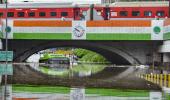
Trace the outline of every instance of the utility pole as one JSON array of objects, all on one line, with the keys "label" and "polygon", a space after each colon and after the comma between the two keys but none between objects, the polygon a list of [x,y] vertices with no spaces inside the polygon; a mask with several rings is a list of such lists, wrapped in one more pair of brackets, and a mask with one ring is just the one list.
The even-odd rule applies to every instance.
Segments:
[{"label": "utility pole", "polygon": [[8,47],[8,30],[7,32],[8,28],[7,30],[8,24],[7,16],[8,10],[8,6],[7,2],[9,1],[5,0],[5,6],[6,10],[5,15],[6,18],[5,23],[6,23],[5,30],[5,47],[6,57],[5,66],[6,64],[5,68],[5,72],[6,70],[5,75],[5,80],[4,84],[5,82],[4,86],[5,84],[4,95],[4,100],[7,100],[7,77],[8,79],[7,73],[8,59],[7,57],[8,53],[7,55]]}]

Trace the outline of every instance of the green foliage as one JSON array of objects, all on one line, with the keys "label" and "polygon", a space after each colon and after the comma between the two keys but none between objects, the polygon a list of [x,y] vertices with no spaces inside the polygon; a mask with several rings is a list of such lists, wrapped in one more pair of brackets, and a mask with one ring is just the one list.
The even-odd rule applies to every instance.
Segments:
[{"label": "green foliage", "polygon": [[46,60],[50,58],[50,57],[47,53],[43,55],[44,56],[39,59],[41,60]]},{"label": "green foliage", "polygon": [[98,72],[103,70],[105,67],[105,65],[103,64],[77,64],[79,65],[74,65],[71,69],[63,70],[64,71],[58,70],[54,70],[48,67],[44,66],[40,66],[39,68],[42,73],[50,75],[55,75],[61,77],[65,77],[69,76],[70,72],[72,76],[73,71],[74,72],[77,73],[81,72],[88,73],[89,71],[93,72],[91,73],[94,74]]},{"label": "green foliage", "polygon": [[85,64],[86,65],[82,64],[80,64],[75,66],[71,69],[71,70],[75,72],[87,72],[91,71],[93,75],[94,74],[98,72],[101,71],[105,68],[105,65],[101,64],[87,64],[89,65]]},{"label": "green foliage", "polygon": [[80,58],[81,58],[89,52],[89,50],[82,49],[78,48],[79,49],[75,49],[73,52],[74,54]]},{"label": "green foliage", "polygon": [[92,51],[87,50],[78,48],[79,49],[75,49],[74,52],[74,54],[79,57],[79,61],[90,62],[99,62],[102,63],[100,62],[107,63],[105,62],[109,63],[108,62],[103,56]]}]

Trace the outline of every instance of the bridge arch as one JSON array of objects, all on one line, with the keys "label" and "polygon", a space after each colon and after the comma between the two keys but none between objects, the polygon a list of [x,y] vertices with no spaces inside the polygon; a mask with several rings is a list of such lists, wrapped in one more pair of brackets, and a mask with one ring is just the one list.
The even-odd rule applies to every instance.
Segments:
[{"label": "bridge arch", "polygon": [[15,55],[14,61],[19,62],[25,61],[28,57],[37,52],[43,50],[50,48],[59,47],[70,47],[81,48],[93,51],[100,54],[106,58],[106,59],[114,64],[119,65],[125,65],[136,64],[140,64],[140,61],[131,55],[124,51],[115,47],[106,46],[106,45],[91,41],[47,41],[49,42],[44,42],[41,44],[35,45],[31,47],[26,49],[26,50],[20,52],[19,54]]}]

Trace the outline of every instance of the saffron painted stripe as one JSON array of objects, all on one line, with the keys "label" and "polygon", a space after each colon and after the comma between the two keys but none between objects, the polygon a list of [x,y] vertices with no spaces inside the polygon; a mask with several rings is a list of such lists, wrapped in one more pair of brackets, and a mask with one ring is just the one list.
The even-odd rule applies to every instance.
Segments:
[{"label": "saffron painted stripe", "polygon": [[72,31],[71,27],[14,27],[14,31],[13,29],[14,33],[71,33],[71,29]]},{"label": "saffron painted stripe", "polygon": [[20,27],[71,27],[72,26],[72,22],[70,21],[65,21],[51,20],[15,20],[14,23],[14,28],[15,26]]},{"label": "saffron painted stripe", "polygon": [[48,34],[50,33],[14,33],[13,35],[13,39],[44,39],[51,40],[49,39],[60,40],[71,40],[71,33],[64,33],[58,34],[54,33]]},{"label": "saffron painted stripe", "polygon": [[150,27],[151,25],[151,20],[112,20],[108,21],[87,21],[87,27]]},{"label": "saffron painted stripe", "polygon": [[170,31],[169,33],[165,33],[163,36],[163,39],[166,40],[170,40]]},{"label": "saffron painted stripe", "polygon": [[146,34],[147,33],[151,33],[151,27],[88,27],[86,31],[88,33],[99,33],[97,34],[109,33],[113,34],[114,33],[121,33],[119,34],[124,33],[130,33],[131,34],[136,33],[134,34],[139,33]]},{"label": "saffron painted stripe", "polygon": [[[150,27],[151,25],[151,21],[149,20],[113,20],[109,21],[87,21],[87,27],[128,27],[126,26],[131,27]],[[14,22],[14,26],[21,27],[71,27],[72,25],[72,21],[67,21],[51,20],[15,20]]]},{"label": "saffron painted stripe", "polygon": [[95,34],[87,34],[86,37],[87,35],[87,40],[151,40],[151,34],[125,34],[127,33],[123,34],[118,34],[120,33],[114,34],[108,34],[102,33],[104,34],[99,34],[95,33],[97,34],[93,33]]}]

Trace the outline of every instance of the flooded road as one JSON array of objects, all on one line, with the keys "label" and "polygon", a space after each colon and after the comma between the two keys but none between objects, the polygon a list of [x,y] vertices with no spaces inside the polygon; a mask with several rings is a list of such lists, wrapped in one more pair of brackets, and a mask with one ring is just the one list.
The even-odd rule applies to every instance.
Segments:
[{"label": "flooded road", "polygon": [[78,65],[70,67],[60,67],[62,66],[57,67],[39,66],[38,64],[34,64],[32,65],[14,65],[14,74],[12,78],[12,83],[17,84],[29,84],[38,85],[36,84],[43,85],[56,85],[72,87],[73,86],[95,87],[112,88],[140,89],[158,90],[162,89],[157,85],[152,83],[138,77],[136,77],[141,71],[134,67],[115,67],[112,65],[101,65],[97,64],[91,65],[93,64],[88,64]]},{"label": "flooded road", "polygon": [[[145,73],[145,69],[140,69],[133,66],[117,66],[113,65],[95,64],[79,64],[74,66],[62,65],[53,65],[47,66],[43,64],[34,63],[31,63],[27,64],[13,64],[13,75],[9,77],[8,78],[8,83],[11,84],[12,88],[12,94],[13,100],[17,100],[17,98],[28,98],[38,100],[71,100],[71,92],[73,88],[79,88],[77,89],[83,88],[83,93],[84,99],[82,100],[149,100],[149,93],[151,90],[154,91],[161,91],[161,88],[157,85],[145,80],[138,77],[137,76],[138,74]],[[82,93],[80,92],[79,92],[75,94]]]}]

